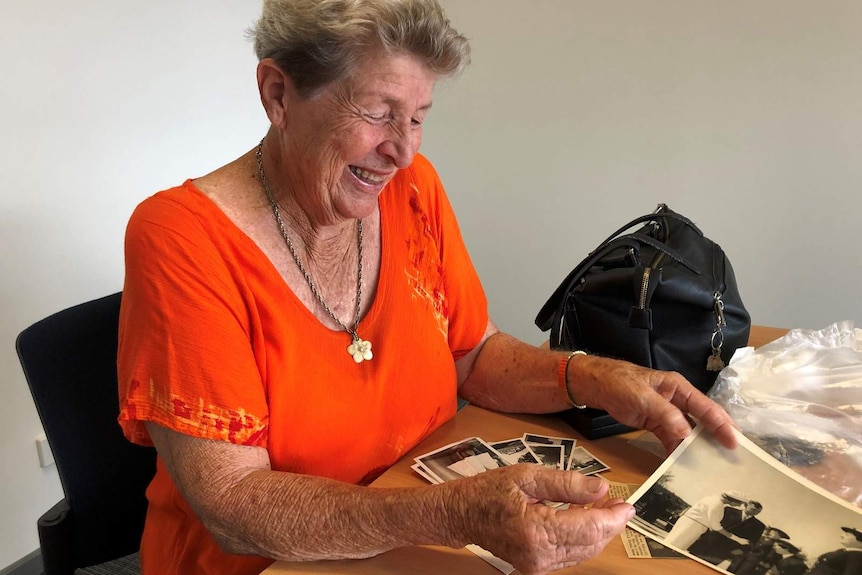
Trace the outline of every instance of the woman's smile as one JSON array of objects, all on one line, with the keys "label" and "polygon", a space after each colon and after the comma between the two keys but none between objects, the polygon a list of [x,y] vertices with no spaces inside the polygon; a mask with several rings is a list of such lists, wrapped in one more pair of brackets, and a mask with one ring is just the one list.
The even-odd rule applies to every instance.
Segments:
[{"label": "woman's smile", "polygon": [[356,166],[348,166],[350,172],[361,182],[368,185],[377,186],[384,184],[388,181],[392,174],[381,175]]}]

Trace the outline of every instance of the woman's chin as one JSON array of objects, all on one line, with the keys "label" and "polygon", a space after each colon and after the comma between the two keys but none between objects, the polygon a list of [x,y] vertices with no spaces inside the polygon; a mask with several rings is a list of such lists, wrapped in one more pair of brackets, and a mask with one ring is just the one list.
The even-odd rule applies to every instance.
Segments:
[{"label": "woman's chin", "polygon": [[342,214],[353,219],[359,219],[364,218],[374,213],[378,207],[379,196],[385,188],[386,184],[373,186],[358,182],[352,182],[354,184],[344,189]]}]

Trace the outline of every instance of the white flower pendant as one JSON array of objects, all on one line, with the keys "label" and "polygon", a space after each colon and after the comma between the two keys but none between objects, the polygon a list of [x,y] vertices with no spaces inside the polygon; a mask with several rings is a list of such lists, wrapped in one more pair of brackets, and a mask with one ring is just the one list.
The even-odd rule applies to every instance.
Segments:
[{"label": "white flower pendant", "polygon": [[353,342],[347,348],[347,352],[352,356],[354,361],[358,364],[366,360],[372,360],[373,355],[371,350],[372,346],[371,342],[362,339],[355,335]]}]

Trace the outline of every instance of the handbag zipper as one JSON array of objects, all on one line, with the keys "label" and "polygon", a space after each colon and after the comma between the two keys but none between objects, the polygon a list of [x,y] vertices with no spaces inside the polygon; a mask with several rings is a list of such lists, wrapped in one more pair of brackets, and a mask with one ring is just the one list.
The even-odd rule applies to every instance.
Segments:
[{"label": "handbag zipper", "polygon": [[[638,307],[641,311],[646,309],[650,276],[652,268],[658,269],[665,252],[658,251],[651,262],[649,266],[645,267],[643,273],[638,303]],[[659,230],[664,231],[664,238],[661,240],[667,242],[668,229],[667,225],[663,226],[656,221],[652,222],[654,227],[653,234],[658,239]],[[655,212],[657,213],[662,209],[661,203]]]},{"label": "handbag zipper", "polygon": [[650,276],[651,272],[651,267],[645,267],[643,273],[641,287],[638,303],[638,307],[642,310],[646,308],[646,303],[648,291],[649,281]]},{"label": "handbag zipper", "polygon": [[644,267],[642,276],[640,290],[636,297],[636,304],[631,306],[627,326],[634,328],[648,330],[652,330],[652,312],[647,306],[648,302],[649,288],[652,267]]}]

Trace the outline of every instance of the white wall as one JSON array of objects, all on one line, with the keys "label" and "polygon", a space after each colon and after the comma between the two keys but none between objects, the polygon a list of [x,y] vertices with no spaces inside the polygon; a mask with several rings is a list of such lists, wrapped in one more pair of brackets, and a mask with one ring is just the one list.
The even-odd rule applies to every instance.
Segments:
[{"label": "white wall", "polygon": [[[535,313],[563,276],[615,226],[664,202],[693,219],[729,253],[755,323],[814,329],[847,318],[862,326],[862,263],[856,226],[862,199],[862,5],[857,0],[655,1],[581,0],[442,0],[452,21],[473,40],[474,63],[461,78],[440,86],[426,129],[425,152],[437,164],[455,205],[476,264],[488,290],[493,315],[503,328],[535,343],[544,338],[532,324]],[[128,214],[144,196],[221,165],[253,146],[266,128],[254,87],[254,57],[242,34],[260,8],[256,1],[180,0],[130,4],[113,0],[0,2],[0,246],[0,291],[3,307],[0,324],[0,570],[37,547],[35,518],[62,496],[55,471],[38,467],[34,442],[41,429],[14,352],[14,338],[21,329],[53,311],[120,289],[122,281],[122,234]]]},{"label": "white wall", "polygon": [[725,249],[734,265],[744,300],[756,323],[788,327],[818,328],[846,318],[862,323],[862,261],[858,225],[862,202],[862,4],[855,0],[804,1],[602,0],[461,1],[445,1],[450,18],[474,39],[474,63],[463,77],[440,90],[426,132],[425,152],[437,163],[458,212],[476,264],[490,292],[492,312],[505,329],[537,342],[543,339],[532,323],[539,308],[571,268],[618,226],[664,202],[689,217]]},{"label": "white wall", "polygon": [[258,103],[254,75],[255,57],[243,34],[260,10],[258,2],[242,1],[180,0],[130,3],[111,0],[16,2],[1,0],[0,19],[0,225],[0,289],[3,305],[0,327],[0,511],[0,570],[38,547],[35,523],[38,516],[62,496],[55,469],[39,468],[34,441],[41,428],[14,351],[14,338],[25,326],[61,308],[119,290],[123,277],[122,242],[125,223],[135,205],[147,195],[195,175],[200,175],[248,150],[263,134],[267,123]]}]

